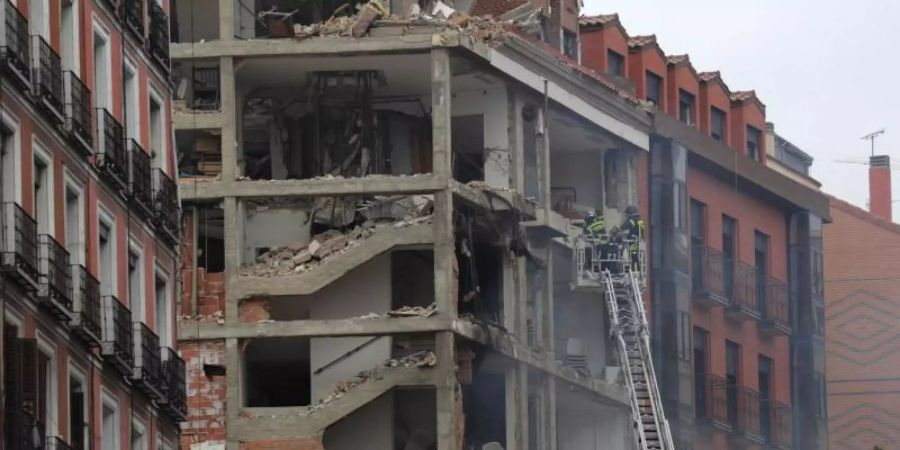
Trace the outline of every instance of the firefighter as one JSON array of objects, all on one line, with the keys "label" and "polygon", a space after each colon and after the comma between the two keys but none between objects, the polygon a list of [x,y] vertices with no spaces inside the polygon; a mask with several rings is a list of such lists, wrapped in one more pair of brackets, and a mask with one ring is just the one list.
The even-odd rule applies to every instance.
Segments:
[{"label": "firefighter", "polygon": [[621,229],[627,240],[627,249],[630,256],[632,271],[640,272],[642,269],[640,266],[640,245],[643,240],[644,230],[644,223],[640,216],[638,209],[632,205],[626,208],[625,212],[626,218],[621,227]]},{"label": "firefighter", "polygon": [[[583,228],[583,232],[585,239],[591,245],[586,248],[585,269],[589,270],[593,270],[593,259],[599,254],[601,261],[607,258],[606,251],[608,237],[604,217],[592,211],[585,215]],[[589,248],[589,253],[586,252]]]}]

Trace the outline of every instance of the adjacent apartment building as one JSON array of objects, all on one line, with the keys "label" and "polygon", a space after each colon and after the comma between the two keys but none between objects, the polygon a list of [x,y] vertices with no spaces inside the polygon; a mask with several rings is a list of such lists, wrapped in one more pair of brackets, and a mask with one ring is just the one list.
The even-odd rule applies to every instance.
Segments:
[{"label": "adjacent apartment building", "polygon": [[898,393],[900,371],[897,364],[898,322],[900,282],[900,264],[896,261],[897,246],[900,241],[900,227],[892,221],[891,169],[889,157],[885,155],[874,155],[869,160],[869,211],[862,209],[836,198],[831,198],[832,223],[824,228],[825,279],[829,432],[829,448],[836,450],[868,448],[892,448],[900,444],[900,437],[896,425],[900,412]]},{"label": "adjacent apartment building", "polygon": [[650,273],[649,300],[651,335],[655,344],[654,364],[677,448],[709,449],[768,448],[820,449],[826,446],[821,227],[829,217],[828,198],[819,192],[814,181],[784,168],[785,141],[770,147],[766,133],[765,106],[753,91],[732,91],[719,72],[697,72],[687,55],[666,55],[653,35],[629,36],[616,14],[581,18],[581,64],[612,78],[615,85],[633,89],[637,97],[645,101],[655,118],[646,170],[639,169],[648,216]]},{"label": "adjacent apartment building", "polygon": [[176,449],[179,437],[179,424],[185,417],[184,363],[176,352],[175,305],[178,272],[179,210],[176,187],[174,147],[171,137],[167,2],[115,1],[0,1],[0,274],[2,344],[2,398],[0,428],[3,450],[66,449]]}]

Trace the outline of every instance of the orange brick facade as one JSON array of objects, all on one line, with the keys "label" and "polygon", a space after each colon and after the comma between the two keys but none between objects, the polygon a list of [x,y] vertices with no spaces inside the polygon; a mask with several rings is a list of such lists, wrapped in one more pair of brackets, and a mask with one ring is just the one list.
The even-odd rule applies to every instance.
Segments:
[{"label": "orange brick facade", "polygon": [[871,449],[878,446],[884,449],[896,448],[900,443],[900,369],[900,273],[900,226],[882,219],[837,199],[831,199],[832,223],[825,227],[824,257],[825,261],[826,337],[828,390],[829,438],[830,450],[846,450]]}]

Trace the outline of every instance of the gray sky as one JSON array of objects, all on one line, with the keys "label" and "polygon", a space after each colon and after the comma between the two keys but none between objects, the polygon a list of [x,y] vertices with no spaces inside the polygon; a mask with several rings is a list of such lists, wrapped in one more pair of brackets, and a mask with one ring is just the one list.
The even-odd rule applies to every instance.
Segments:
[{"label": "gray sky", "polygon": [[[767,120],[775,123],[777,132],[814,157],[813,176],[821,181],[825,191],[865,208],[868,199],[867,166],[859,164],[841,164],[833,160],[868,160],[870,144],[859,137],[884,127],[887,132],[876,141],[876,154],[889,154],[900,169],[900,8],[900,2],[893,0],[858,0],[851,2],[831,0],[756,0],[740,3],[718,0],[624,0],[616,1],[584,0],[584,14],[619,13],[621,22],[631,35],[656,33],[661,48],[668,54],[688,53],[697,71],[720,70],[725,81],[732,90],[754,89],[767,107]],[[893,199],[900,199],[900,170],[893,171]]]}]

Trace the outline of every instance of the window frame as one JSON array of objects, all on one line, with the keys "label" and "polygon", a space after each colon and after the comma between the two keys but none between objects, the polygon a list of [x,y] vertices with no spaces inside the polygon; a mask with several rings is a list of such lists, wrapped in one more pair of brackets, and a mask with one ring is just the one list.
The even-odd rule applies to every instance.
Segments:
[{"label": "window frame", "polygon": [[[98,236],[96,247],[98,258],[98,277],[101,283],[101,291],[102,295],[115,295],[118,299],[118,274],[117,270],[118,258],[118,241],[117,237],[118,233],[116,220],[115,216],[106,209],[103,205],[98,203],[96,229]],[[109,292],[103,292],[103,268],[101,264],[101,254],[99,233],[101,228],[104,224],[110,231],[110,240],[111,268],[112,272],[111,277],[110,284],[107,288]]]},{"label": "window frame", "polygon": [[[657,108],[661,108],[661,104],[663,97],[664,81],[663,77],[650,70],[645,70],[645,99],[653,103]],[[652,99],[649,94],[650,93],[649,84],[650,86],[649,80],[653,80],[656,87],[656,99]]]},{"label": "window frame", "polygon": [[[621,77],[625,77],[626,64],[626,60],[625,56],[611,48],[607,48],[606,52],[607,66],[607,73],[617,76]],[[618,70],[614,71],[612,69],[613,63],[612,63],[615,59]]]},{"label": "window frame", "polygon": [[[167,130],[165,113],[166,109],[166,103],[164,98],[148,79],[147,125],[148,123],[148,140],[147,145],[150,156],[152,169],[160,169],[165,173],[169,174],[168,165],[168,149],[169,143],[167,137],[168,130]],[[159,123],[160,155],[154,155],[153,142],[154,138],[153,121],[153,103],[157,103],[160,107],[159,109],[161,117]]]},{"label": "window frame", "polygon": [[[112,113],[113,96],[112,77],[113,79],[111,40],[111,35],[109,31],[105,26],[100,18],[94,15],[92,24],[91,43],[92,66],[97,65],[93,63],[97,56],[95,51],[96,41],[98,37],[102,39],[104,46],[103,58],[105,63],[104,77],[106,81],[106,86],[101,97],[96,87],[97,74],[92,70],[93,85],[91,87],[93,103],[93,107],[106,109]],[[104,101],[102,105],[98,101],[102,98]]]},{"label": "window frame", "polygon": [[[79,264],[86,267],[86,257],[85,252],[87,237],[85,232],[86,220],[86,212],[84,194],[84,184],[70,172],[68,168],[64,167],[63,172],[63,201],[64,235],[66,248],[69,253],[69,258],[70,264]],[[73,254],[69,247],[71,243],[69,242],[67,200],[69,191],[76,194],[78,206],[78,225],[79,239],[77,242],[77,254]]]},{"label": "window frame", "polygon": [[[22,146],[20,122],[13,113],[4,108],[0,108],[0,127],[4,127],[10,130],[10,140],[12,143],[12,163],[13,167],[11,184],[13,197],[12,199],[6,199],[0,198],[3,201],[12,201],[17,204],[21,205],[23,200],[22,171]],[[4,187],[0,186],[0,191],[5,196]],[[0,166],[2,166],[2,161],[0,161]],[[1,168],[0,170],[6,170]]]},{"label": "window frame", "polygon": [[[146,323],[146,278],[145,274],[146,268],[146,264],[143,246],[140,243],[133,235],[129,235],[126,270],[127,274],[129,291],[128,294],[128,305],[132,315],[132,321]],[[138,285],[136,292],[141,296],[137,305],[139,310],[135,310],[135,301],[132,297],[133,289],[130,270],[129,267],[132,253],[137,256],[136,267],[139,286]]]},{"label": "window frame", "polygon": [[[72,378],[77,379],[85,390],[83,412],[86,428],[84,435],[83,449],[90,449],[90,437],[92,433],[91,424],[92,426],[91,407],[91,396],[90,387],[87,381],[88,377],[86,371],[82,370],[78,364],[75,364],[71,356],[67,359],[68,375],[66,379],[67,387],[67,394],[65,398],[66,406],[66,410],[70,412],[70,417],[68,421],[71,425],[71,398],[72,386],[71,382]],[[67,442],[74,446],[72,442],[72,431],[70,426],[68,431]]]},{"label": "window frame", "polygon": [[[160,340],[160,346],[165,347],[174,348],[175,338],[174,334],[173,311],[174,305],[172,301],[173,297],[171,278],[170,274],[159,263],[158,258],[154,264],[154,280],[153,287],[154,309],[154,320],[155,330]],[[160,319],[156,305],[158,296],[156,280],[163,280],[164,286],[164,294],[165,313],[166,332],[164,336],[160,331]]]},{"label": "window frame", "polygon": [[47,417],[44,418],[45,434],[46,437],[59,436],[59,386],[57,350],[55,345],[41,330],[36,330],[35,335],[38,352],[43,353],[48,360],[47,401]]},{"label": "window frame", "polygon": [[32,217],[37,222],[38,216],[37,212],[38,208],[38,196],[36,191],[34,191],[34,185],[36,180],[38,161],[43,165],[46,171],[45,201],[47,202],[47,207],[46,228],[45,233],[41,233],[41,224],[37,223],[39,234],[48,234],[56,238],[55,225],[55,174],[52,154],[47,149],[45,145],[36,136],[32,136],[32,174],[31,178],[32,184]]},{"label": "window frame", "polygon": [[104,445],[104,439],[105,435],[104,430],[104,417],[103,410],[105,406],[112,410],[113,422],[113,433],[112,440],[113,448],[121,448],[121,422],[120,409],[118,403],[118,398],[103,387],[101,392],[100,411],[100,449],[105,450]]},{"label": "window frame", "polygon": [[[678,120],[687,125],[691,126],[695,125],[694,117],[696,109],[696,95],[682,88],[679,88],[678,97]],[[690,98],[690,102],[688,105],[688,114],[686,118],[683,109],[684,102],[682,100],[688,97]]]},{"label": "window frame", "polygon": [[[746,137],[746,142],[745,144],[747,156],[758,162],[762,162],[762,155],[763,151],[762,144],[762,131],[754,126],[748,124],[745,131]],[[755,149],[754,153],[751,155],[751,136],[755,136],[755,142],[753,142]]]},{"label": "window frame", "polygon": [[[132,139],[140,144],[141,141],[141,122],[140,113],[141,109],[140,104],[140,74],[135,63],[127,56],[122,60],[122,110],[124,115],[125,135],[125,139]],[[128,89],[126,74],[131,76],[131,89]],[[134,105],[129,105],[127,101],[129,92],[130,90],[130,95],[133,100]]]},{"label": "window frame", "polygon": [[[719,142],[725,143],[727,140],[727,120],[728,116],[726,111],[711,105],[710,108],[710,137]],[[721,130],[720,137],[716,139],[715,117],[721,117]]]}]

